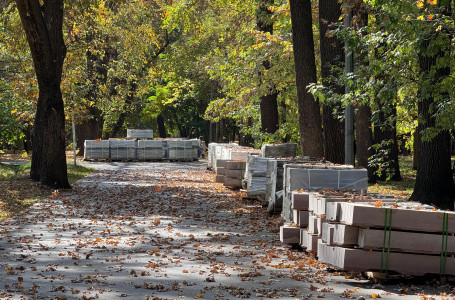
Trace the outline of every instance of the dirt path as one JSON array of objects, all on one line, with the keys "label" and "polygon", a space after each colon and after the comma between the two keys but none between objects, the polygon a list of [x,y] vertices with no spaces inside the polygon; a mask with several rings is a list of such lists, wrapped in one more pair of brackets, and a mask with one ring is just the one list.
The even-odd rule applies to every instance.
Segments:
[{"label": "dirt path", "polygon": [[333,299],[348,298],[359,299],[379,296],[385,299],[395,299],[408,287],[407,294],[399,299],[422,299],[417,295],[422,287],[378,286],[330,273],[311,257],[279,244],[277,220],[267,216],[265,210],[255,203],[242,202],[239,194],[214,183],[214,175],[206,170],[203,163],[92,163],[97,170],[76,184],[72,190],[60,191],[47,200],[34,206],[24,214],[0,225],[0,298],[59,299],[116,299],[124,297],[131,299],[179,299],[183,298],[226,299],[247,298],[312,299],[320,298]]}]

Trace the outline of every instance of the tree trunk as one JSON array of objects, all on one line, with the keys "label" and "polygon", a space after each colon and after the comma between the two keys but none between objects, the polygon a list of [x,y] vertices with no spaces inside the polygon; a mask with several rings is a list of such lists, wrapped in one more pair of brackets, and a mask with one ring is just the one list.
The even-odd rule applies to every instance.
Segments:
[{"label": "tree trunk", "polygon": [[92,140],[97,139],[102,137],[104,121],[104,119],[102,116],[102,111],[96,107],[93,106],[88,109],[89,114],[84,121],[76,126],[77,147],[79,150],[77,156],[84,156],[84,144],[85,140]]},{"label": "tree trunk", "polygon": [[262,132],[269,133],[275,133],[279,129],[278,112],[278,100],[277,102],[278,93],[269,91],[269,94],[260,97],[261,124]]},{"label": "tree trunk", "polygon": [[24,147],[24,151],[29,154],[32,150],[32,145],[31,141],[32,137],[32,129],[31,125],[27,124],[22,130],[22,131],[24,135],[23,143]]},{"label": "tree trunk", "polygon": [[[261,123],[262,132],[269,133],[274,133],[279,127],[278,100],[277,102],[278,93],[273,86],[269,86],[267,94],[260,97],[260,101]],[[259,4],[257,15],[257,26],[260,31],[269,33],[273,35],[273,22],[271,18],[273,13],[269,10],[269,6],[274,5],[274,0],[261,0]],[[264,61],[262,64],[266,70],[270,69],[271,65],[269,61]]]},{"label": "tree trunk", "polygon": [[384,182],[389,176],[391,180],[400,181],[402,180],[399,166],[398,147],[396,124],[397,111],[396,107],[396,103],[390,103],[393,99],[376,99],[376,103],[378,107],[377,117],[375,118],[374,131],[374,144],[379,145],[375,155],[381,155],[380,159],[382,164],[380,174],[377,174],[377,179]]},{"label": "tree trunk", "polygon": [[[368,179],[369,183],[374,183],[377,181],[376,174],[376,168],[368,163],[374,152],[372,148],[373,143],[372,122],[372,113],[369,104],[370,99],[368,99],[367,103],[358,106],[355,115],[356,148],[357,159],[359,166],[363,167],[367,169]],[[363,7],[361,3],[357,3],[353,9],[354,19],[353,25],[356,31],[363,27],[368,25],[368,14]],[[366,64],[365,59],[365,54],[360,51],[357,54],[359,64]]]},{"label": "tree trunk", "polygon": [[66,55],[66,49],[63,38],[62,26],[63,20],[63,0],[46,0],[42,5],[40,0],[16,0],[17,7],[32,55],[39,88],[39,94],[35,118],[32,142],[33,151],[30,178],[53,188],[69,188],[65,149],[65,123],[64,106],[60,87],[63,63]]},{"label": "tree trunk", "polygon": [[324,155],[322,130],[321,125],[321,119],[319,102],[315,100],[307,88],[308,84],[316,82],[316,71],[311,8],[311,0],[290,0],[293,48],[294,52],[294,59],[299,117],[300,145],[302,150],[302,154],[305,155],[320,158]]},{"label": "tree trunk", "polygon": [[[454,193],[455,189],[451,167],[450,144],[450,135],[448,130],[435,129],[440,131],[437,136],[430,140],[421,137],[419,143],[417,173],[414,191],[410,199],[416,201],[426,204],[431,204],[442,209],[454,210]],[[448,34],[442,31],[436,34],[432,33],[433,34],[423,41],[420,47],[419,62],[421,77],[430,80],[418,86],[421,88],[418,93],[419,100],[418,105],[418,113],[419,117],[418,130],[419,134],[423,134],[424,130],[431,129],[436,127],[435,106],[435,100],[432,92],[430,88],[437,89],[440,82],[450,75],[450,67],[445,66],[443,67],[437,65],[437,61],[445,55],[448,51],[449,45],[443,50],[440,44],[440,50],[435,54],[429,55],[428,53],[436,39],[440,38],[438,34]],[[449,97],[448,93],[443,93],[440,98],[445,98]],[[445,13],[449,14],[450,9]],[[446,8],[450,8],[449,3]],[[422,90],[422,86],[427,88]]]},{"label": "tree trunk", "polygon": [[87,46],[86,56],[87,80],[89,83],[87,92],[85,96],[89,101],[95,104],[86,107],[88,114],[84,116],[81,116],[82,121],[77,122],[76,129],[78,156],[83,156],[85,151],[84,146],[85,140],[93,140],[98,138],[102,138],[103,134],[104,120],[101,110],[96,106],[98,103],[99,87],[107,83],[108,70],[107,66],[109,63],[111,51],[107,47],[99,49],[98,43],[92,44],[96,37],[96,33],[92,30],[89,30],[85,38]]},{"label": "tree trunk", "polygon": [[369,183],[375,183],[377,179],[375,172],[375,168],[369,165],[369,158],[373,155],[373,151],[371,147],[373,143],[371,115],[371,108],[367,105],[362,105],[357,108],[355,116],[355,128],[357,139],[356,149],[357,155],[358,165],[367,169],[368,171],[368,179]]},{"label": "tree trunk", "polygon": [[[331,89],[335,93],[340,94],[344,94],[344,87],[336,84],[334,80],[335,72],[332,72],[332,67],[337,66],[341,67],[344,54],[343,45],[340,40],[329,34],[331,25],[339,21],[341,14],[341,4],[336,0],[319,0],[319,21],[320,43],[321,67],[321,76],[323,85]],[[344,132],[344,119],[339,119],[333,115],[334,110],[342,111],[341,103],[324,103],[322,111],[323,115],[322,120],[323,124],[324,144],[324,149],[325,157],[328,161],[343,164],[345,159]]]},{"label": "tree trunk", "polygon": [[164,118],[161,113],[157,117],[157,122],[159,134],[160,138],[166,138],[166,130],[164,120]]},{"label": "tree trunk", "polygon": [[413,153],[412,168],[413,170],[417,170],[418,162],[418,156],[420,140],[420,135],[418,131],[418,129],[417,128],[413,135]]}]

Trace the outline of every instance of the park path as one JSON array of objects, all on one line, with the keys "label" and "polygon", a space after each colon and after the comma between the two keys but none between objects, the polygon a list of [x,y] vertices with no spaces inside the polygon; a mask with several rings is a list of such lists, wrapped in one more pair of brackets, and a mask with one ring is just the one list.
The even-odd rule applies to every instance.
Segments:
[{"label": "park path", "polygon": [[[279,244],[278,219],[267,216],[265,209],[256,203],[242,201],[239,192],[229,190],[214,182],[214,175],[206,169],[203,163],[85,163],[96,168],[94,172],[76,183],[72,189],[55,192],[52,197],[34,206],[23,214],[0,224],[0,298],[25,299],[225,299],[252,298],[307,299],[371,298],[378,295],[386,299],[396,299],[405,287],[391,286],[386,288],[329,272],[310,256]],[[418,287],[399,299],[420,299]]]}]

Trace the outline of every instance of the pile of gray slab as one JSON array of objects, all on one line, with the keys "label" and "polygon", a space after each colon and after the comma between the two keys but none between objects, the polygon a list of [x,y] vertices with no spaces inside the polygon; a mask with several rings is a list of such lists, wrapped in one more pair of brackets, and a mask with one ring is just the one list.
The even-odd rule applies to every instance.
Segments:
[{"label": "pile of gray slab", "polygon": [[143,161],[152,160],[191,161],[198,160],[199,139],[184,140],[180,139],[153,140],[153,130],[128,129],[126,139],[92,140],[86,140],[84,144],[85,149],[84,156],[84,160],[120,160],[124,161],[137,160]]},{"label": "pile of gray slab", "polygon": [[280,232],[280,237],[284,243],[293,244],[298,243],[309,252],[315,253],[320,262],[342,270],[360,272],[374,272],[378,274],[385,274],[391,272],[407,275],[423,275],[428,274],[455,275],[455,259],[453,255],[455,251],[455,213],[437,210],[431,206],[394,199],[389,196],[374,194],[350,193],[340,194],[327,192],[295,191],[291,193],[294,218],[295,221],[282,226]]}]

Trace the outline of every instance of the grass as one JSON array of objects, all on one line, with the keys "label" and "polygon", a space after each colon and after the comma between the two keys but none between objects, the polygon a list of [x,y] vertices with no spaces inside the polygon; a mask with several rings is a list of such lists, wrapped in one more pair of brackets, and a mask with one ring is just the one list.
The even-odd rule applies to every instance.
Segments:
[{"label": "grass", "polygon": [[[30,163],[28,163],[21,165],[10,165],[0,163],[0,189],[2,192],[0,195],[0,222],[15,215],[20,213],[32,205],[51,195],[52,191],[53,190],[29,179]],[[68,179],[71,185],[72,184],[93,171],[91,169],[80,166],[75,166],[71,164],[68,164]]]},{"label": "grass", "polygon": [[415,182],[416,175],[416,171],[412,169],[412,156],[400,156],[399,158],[401,177],[402,175],[402,181],[393,181],[379,182],[375,184],[370,184],[367,191],[372,192],[383,193],[392,195],[398,198],[407,199],[410,197],[413,191]]}]

